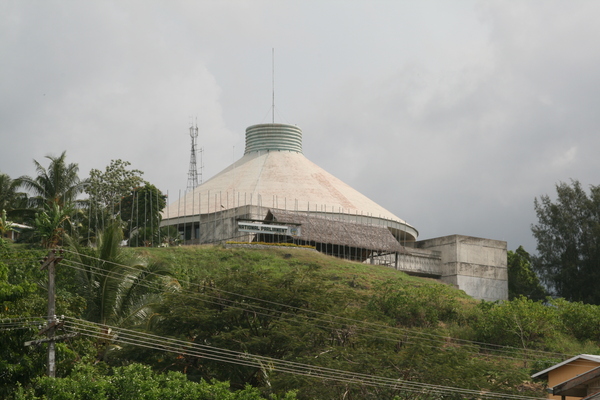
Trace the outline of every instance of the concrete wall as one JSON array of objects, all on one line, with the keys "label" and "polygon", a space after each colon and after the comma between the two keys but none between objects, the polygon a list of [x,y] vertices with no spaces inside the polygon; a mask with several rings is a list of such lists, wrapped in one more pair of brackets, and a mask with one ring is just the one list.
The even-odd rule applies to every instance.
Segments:
[{"label": "concrete wall", "polygon": [[[415,275],[431,277],[453,285],[475,298],[491,301],[508,299],[507,255],[506,242],[459,235],[453,235],[414,242],[414,247],[406,248],[407,253],[376,254],[365,262],[384,265]],[[184,232],[184,244],[221,243],[228,240],[243,242],[251,241],[254,237],[253,233],[240,232],[237,227],[237,219],[261,220],[265,218],[268,208],[256,206],[244,206],[206,214],[175,218],[162,222],[162,226],[176,224],[180,230]]]},{"label": "concrete wall", "polygon": [[474,298],[492,301],[508,299],[507,250],[507,242],[459,235],[452,235],[443,237],[419,241],[414,244],[416,248],[440,251],[441,257],[441,280],[455,286]]},{"label": "concrete wall", "polygon": [[383,265],[387,266],[414,276],[419,276],[428,277],[436,279],[440,279],[442,272],[442,265],[439,251],[410,248],[406,248],[406,253],[395,253],[380,255],[374,254],[376,256],[367,258],[364,262],[368,264]]},{"label": "concrete wall", "polygon": [[237,224],[237,219],[248,219],[263,220],[269,209],[256,206],[243,206],[232,209],[228,209],[212,213],[185,217],[173,218],[161,221],[161,226],[166,226],[173,225],[177,226],[183,236],[184,244],[209,244],[220,243],[228,240],[241,241],[250,241],[255,235],[238,231]]}]

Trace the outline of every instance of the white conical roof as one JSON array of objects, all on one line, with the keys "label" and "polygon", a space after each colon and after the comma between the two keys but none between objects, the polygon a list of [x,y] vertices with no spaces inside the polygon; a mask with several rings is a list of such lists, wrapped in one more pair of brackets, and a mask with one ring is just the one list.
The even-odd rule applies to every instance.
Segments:
[{"label": "white conical roof", "polygon": [[210,213],[249,204],[291,210],[364,215],[396,222],[404,226],[406,231],[416,238],[416,230],[401,219],[307,159],[302,153],[301,140],[301,130],[295,126],[283,124],[262,124],[249,127],[246,131],[246,151],[243,157],[169,206],[163,212],[163,219]]}]

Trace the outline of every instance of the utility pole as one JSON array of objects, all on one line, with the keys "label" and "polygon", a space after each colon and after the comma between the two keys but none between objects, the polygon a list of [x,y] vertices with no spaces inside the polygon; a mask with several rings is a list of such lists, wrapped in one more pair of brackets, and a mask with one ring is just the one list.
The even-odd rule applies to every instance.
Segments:
[{"label": "utility pole", "polygon": [[[54,378],[56,375],[56,368],[55,331],[57,323],[55,305],[55,280],[56,264],[63,259],[62,254],[62,249],[57,257],[57,250],[55,249],[50,251],[46,257],[41,261],[42,263],[41,270],[48,269],[48,318],[45,330],[47,334],[48,348],[48,354],[47,373],[49,377]],[[41,331],[40,334],[44,332],[45,331]]]},{"label": "utility pole", "polygon": [[29,341],[24,343],[25,346],[40,345],[44,343],[48,343],[47,371],[47,375],[52,378],[56,378],[56,357],[55,342],[75,337],[79,334],[74,333],[57,336],[55,335],[56,329],[62,326],[64,322],[57,319],[55,313],[55,279],[56,265],[63,259],[62,255],[64,251],[55,249],[50,251],[46,257],[39,262],[42,263],[41,270],[48,269],[48,313],[46,326],[38,332],[38,335],[46,334],[48,338]]}]

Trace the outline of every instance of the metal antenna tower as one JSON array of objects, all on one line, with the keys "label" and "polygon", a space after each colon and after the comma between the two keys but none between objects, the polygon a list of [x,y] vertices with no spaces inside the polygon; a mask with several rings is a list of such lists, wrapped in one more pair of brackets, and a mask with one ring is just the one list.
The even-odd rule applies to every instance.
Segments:
[{"label": "metal antenna tower", "polygon": [[186,191],[192,190],[200,184],[198,183],[202,183],[202,149],[200,149],[200,166],[201,170],[198,174],[197,165],[197,144],[198,130],[197,123],[194,127],[193,123],[189,128],[191,140],[191,149],[190,162],[189,166],[187,187]]}]

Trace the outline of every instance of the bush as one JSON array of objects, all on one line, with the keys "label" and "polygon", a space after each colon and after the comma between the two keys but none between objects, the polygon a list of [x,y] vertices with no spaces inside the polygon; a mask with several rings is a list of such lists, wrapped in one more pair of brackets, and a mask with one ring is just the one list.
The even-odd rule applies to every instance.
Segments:
[{"label": "bush", "polygon": [[482,301],[479,306],[481,315],[473,325],[477,341],[499,345],[517,347],[525,349],[544,349],[546,341],[551,340],[557,335],[560,327],[556,309],[547,305],[540,301],[533,301],[523,296],[510,301],[493,303]]},{"label": "bush", "polygon": [[589,340],[598,343],[600,340],[600,305],[585,304],[581,302],[568,302],[567,300],[560,298],[551,301],[551,305],[556,307],[558,315],[562,323],[563,328],[567,334],[571,334],[580,341],[584,341]]},{"label": "bush", "polygon": [[460,322],[465,318],[461,311],[462,307],[456,296],[456,292],[449,287],[439,284],[416,286],[408,286],[392,281],[387,281],[375,289],[375,294],[371,299],[368,305],[369,309],[381,312],[385,315],[395,320],[396,324],[408,327],[435,327],[441,322]]},{"label": "bush", "polygon": [[[167,399],[174,400],[257,400],[264,399],[259,390],[248,386],[242,390],[234,391],[229,391],[229,383],[214,381],[208,382],[204,381],[196,382],[189,381],[184,374],[172,371],[165,374],[154,373],[150,367],[139,364],[133,364],[123,367],[114,368],[109,374],[102,373],[97,367],[87,364],[81,364],[67,378],[39,378],[31,389],[27,390],[20,389],[15,392],[13,399],[17,400],[28,399],[32,400],[50,398],[54,400],[120,400],[124,399],[157,400]],[[288,392],[282,400],[295,400],[295,392]]]}]

